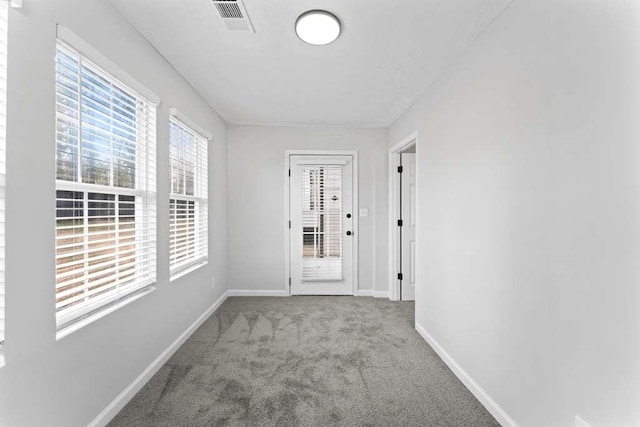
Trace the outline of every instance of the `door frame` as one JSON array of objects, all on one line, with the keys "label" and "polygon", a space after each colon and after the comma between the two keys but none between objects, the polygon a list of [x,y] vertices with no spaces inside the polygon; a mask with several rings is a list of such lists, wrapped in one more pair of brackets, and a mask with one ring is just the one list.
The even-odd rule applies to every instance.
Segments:
[{"label": "door frame", "polygon": [[285,273],[284,288],[287,296],[291,296],[291,291],[290,280],[291,274],[290,233],[289,224],[291,212],[290,211],[290,179],[289,172],[291,156],[352,156],[353,161],[352,168],[352,189],[353,217],[352,228],[354,235],[352,250],[352,292],[355,297],[359,288],[359,270],[358,265],[359,243],[359,203],[358,190],[359,186],[358,161],[358,150],[318,150],[296,149],[286,149],[284,157],[284,168],[283,172],[284,186],[284,208],[283,223],[285,247]]},{"label": "door frame", "polygon": [[[400,301],[400,280],[396,277],[400,269],[400,231],[397,223],[400,206],[400,179],[397,168],[400,163],[400,153],[414,145],[416,146],[416,153],[418,148],[418,132],[415,131],[403,139],[398,143],[389,149],[388,157],[389,161],[389,236],[389,298],[394,301]],[[419,217],[418,212],[418,202],[417,182],[419,171],[419,163],[416,157],[416,217]],[[416,244],[416,259],[418,259],[418,252],[419,246]],[[418,283],[418,273],[416,270],[416,283]],[[416,221],[416,236],[418,228],[418,221]]]}]

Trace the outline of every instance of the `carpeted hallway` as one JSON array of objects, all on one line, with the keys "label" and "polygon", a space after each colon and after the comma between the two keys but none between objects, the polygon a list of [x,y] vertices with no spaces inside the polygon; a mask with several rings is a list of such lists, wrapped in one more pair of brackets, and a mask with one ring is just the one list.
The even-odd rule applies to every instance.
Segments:
[{"label": "carpeted hallway", "polygon": [[370,426],[493,426],[498,424],[414,330],[414,303],[400,303],[387,300],[359,297],[292,297],[288,298],[238,297],[230,298],[208,319],[159,371],[109,425],[116,426],[211,426],[234,425],[263,426],[322,426],[329,425]]}]

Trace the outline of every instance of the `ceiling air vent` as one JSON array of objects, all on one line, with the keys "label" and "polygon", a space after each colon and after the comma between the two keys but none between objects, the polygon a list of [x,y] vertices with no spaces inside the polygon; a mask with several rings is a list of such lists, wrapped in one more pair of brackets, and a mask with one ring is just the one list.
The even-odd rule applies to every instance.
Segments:
[{"label": "ceiling air vent", "polygon": [[255,33],[255,30],[251,22],[244,6],[242,2],[238,0],[212,0],[221,17],[229,30],[234,31],[248,32]]}]

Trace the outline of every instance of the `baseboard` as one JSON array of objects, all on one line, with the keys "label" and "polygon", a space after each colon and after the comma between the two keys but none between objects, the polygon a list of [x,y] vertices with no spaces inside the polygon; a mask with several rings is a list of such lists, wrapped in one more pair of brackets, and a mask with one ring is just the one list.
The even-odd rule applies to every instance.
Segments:
[{"label": "baseboard", "polygon": [[388,298],[390,294],[386,291],[363,290],[362,290],[357,290],[355,296],[368,296],[376,298]]},{"label": "baseboard", "polygon": [[[227,297],[243,297],[247,296],[268,297],[285,297],[290,295],[284,290],[244,290],[232,289],[227,291]],[[381,292],[369,290],[357,290],[355,296],[372,296],[378,298],[388,298],[388,291]]]},{"label": "baseboard", "polygon": [[373,297],[378,298],[389,298],[389,292],[387,291],[373,291]]},{"label": "baseboard", "polygon": [[128,386],[99,414],[89,424],[90,427],[102,427],[107,425],[118,413],[153,376],[169,359],[180,347],[215,311],[228,297],[228,292],[226,292],[194,322],[166,349]]},{"label": "baseboard", "polygon": [[288,296],[288,293],[284,290],[227,290],[227,297],[242,296],[254,296],[275,297],[281,297]]},{"label": "baseboard", "polygon": [[451,370],[469,390],[503,427],[518,427],[515,422],[491,397],[444,349],[422,326],[416,323],[416,330],[446,364]]},{"label": "baseboard", "polygon": [[355,296],[373,296],[373,291],[371,290],[357,290],[355,294]]}]

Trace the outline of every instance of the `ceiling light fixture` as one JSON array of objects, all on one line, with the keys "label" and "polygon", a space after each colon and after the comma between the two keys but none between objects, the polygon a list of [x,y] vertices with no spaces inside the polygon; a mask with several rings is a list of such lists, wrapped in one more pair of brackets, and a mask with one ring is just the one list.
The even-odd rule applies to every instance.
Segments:
[{"label": "ceiling light fixture", "polygon": [[326,45],[336,40],[339,36],[341,32],[341,24],[339,19],[333,14],[324,10],[311,10],[302,14],[297,18],[295,26],[296,33],[300,39],[309,44],[314,45]]}]

